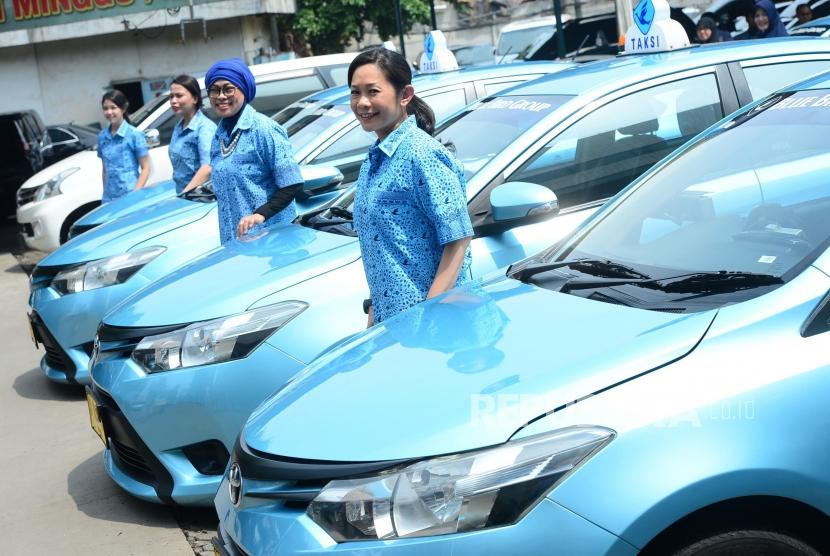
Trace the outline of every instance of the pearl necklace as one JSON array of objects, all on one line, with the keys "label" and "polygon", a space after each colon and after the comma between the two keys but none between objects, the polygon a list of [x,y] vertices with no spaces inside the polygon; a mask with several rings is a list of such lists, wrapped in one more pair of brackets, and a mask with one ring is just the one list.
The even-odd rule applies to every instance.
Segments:
[{"label": "pearl necklace", "polygon": [[224,140],[220,138],[220,152],[223,157],[227,157],[234,152],[241,135],[241,129],[237,129],[237,130],[234,134],[230,144],[226,146]]}]

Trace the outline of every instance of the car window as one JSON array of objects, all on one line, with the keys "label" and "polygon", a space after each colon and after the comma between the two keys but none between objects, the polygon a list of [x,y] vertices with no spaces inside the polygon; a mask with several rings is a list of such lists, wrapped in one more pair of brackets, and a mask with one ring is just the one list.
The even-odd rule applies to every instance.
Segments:
[{"label": "car window", "polygon": [[169,102],[169,94],[164,94],[151,100],[134,112],[129,115],[130,120],[134,126],[138,126],[141,124],[162,105]]},{"label": "car window", "polygon": [[747,67],[743,69],[753,99],[759,99],[785,86],[799,81],[814,74],[830,69],[830,60],[815,60],[787,63],[770,64],[759,66]]},{"label": "car window", "polygon": [[499,57],[508,54],[519,54],[534,42],[541,35],[548,37],[554,35],[554,30],[552,26],[544,25],[504,33],[500,36],[498,46],[496,53]]},{"label": "car window", "polygon": [[259,83],[257,83],[256,97],[251,104],[256,110],[270,117],[289,105],[303,97],[323,89],[325,85],[317,74]]},{"label": "car window", "polygon": [[337,86],[343,85],[347,84],[348,64],[343,65],[320,67],[319,71],[325,75],[327,80]]},{"label": "car window", "polygon": [[57,143],[67,141],[71,141],[75,139],[75,137],[66,131],[60,128],[48,128],[48,134],[49,138],[53,143]]},{"label": "car window", "polygon": [[556,137],[509,177],[508,181],[530,182],[546,186],[556,192],[561,209],[609,198],[682,143],[723,117],[723,112],[714,75],[708,74],[638,91],[598,108]]},{"label": "car window", "polygon": [[432,109],[434,113],[436,123],[441,121],[447,117],[461,109],[474,99],[467,100],[464,88],[462,88],[452,90],[434,93],[427,92],[420,96]]}]

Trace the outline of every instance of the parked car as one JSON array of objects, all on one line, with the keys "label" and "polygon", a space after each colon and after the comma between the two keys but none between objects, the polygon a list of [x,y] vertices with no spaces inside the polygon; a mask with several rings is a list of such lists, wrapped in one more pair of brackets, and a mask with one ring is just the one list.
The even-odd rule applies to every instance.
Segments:
[{"label": "parked car", "polygon": [[825,142],[830,124],[830,73],[751,105],[709,130],[631,185],[564,241],[512,267],[502,276],[461,288],[408,310],[324,354],[250,416],[236,443],[215,503],[220,523],[214,550],[221,555],[262,554],[645,555],[816,555],[829,553],[830,451],[825,441],[830,424],[828,335],[830,331],[830,163]]},{"label": "parked car", "polygon": [[[555,35],[556,27],[556,18],[552,16],[547,16],[517,21],[507,24],[501,28],[495,52],[495,63],[508,63],[523,57],[526,50],[537,41],[549,39]],[[571,16],[564,13],[561,18],[563,23],[570,20]]]},{"label": "parked car", "polygon": [[[33,272],[30,319],[37,339],[47,349],[40,366],[48,378],[61,383],[87,384],[90,379],[88,368],[96,330],[102,317],[125,298],[174,269],[219,247],[216,225],[216,205],[212,196],[197,195],[192,201],[173,199],[158,203],[174,193],[172,183],[166,183],[150,189],[137,191],[95,210],[76,224],[75,233],[83,233],[38,263]],[[336,103],[302,109],[286,121],[292,146],[306,181],[305,192],[299,198],[302,208],[310,210],[336,198],[342,193],[338,188],[345,174],[351,178],[372,140],[362,131],[348,107],[348,96]],[[420,96],[431,105],[439,118],[448,111],[455,111],[489,90],[503,88],[535,77],[569,68],[571,64],[545,63],[515,67],[499,66],[419,76],[416,81]],[[86,273],[114,262],[131,268],[110,277],[105,283],[86,287]],[[133,249],[148,245],[164,247],[166,251],[146,267],[133,264]],[[345,148],[338,151],[333,139],[345,136]],[[76,277],[71,289],[65,283],[68,277]],[[328,92],[315,96],[322,100],[329,98]],[[312,163],[323,159],[330,161],[324,165]]]},{"label": "parked car", "polygon": [[[179,504],[207,504],[214,494],[239,427],[250,410],[312,360],[345,337],[366,327],[361,305],[368,294],[357,241],[351,228],[350,197],[346,194],[330,206],[253,240],[229,244],[152,284],[105,315],[98,330],[97,357],[92,363],[92,420],[103,422],[106,470],[121,487],[141,499]],[[792,39],[774,44],[732,44],[640,56],[579,66],[507,89],[473,104],[438,127],[436,138],[453,150],[465,169],[470,214],[474,227],[472,277],[478,277],[523,258],[562,237],[636,177],[692,137],[753,98],[749,86],[738,92],[730,84],[756,80],[752,68],[765,68],[767,83],[785,73],[781,65],[819,62],[830,69],[830,42]],[[202,285],[197,303],[183,303],[195,283]],[[823,54],[807,54],[808,45],[826,49]]]},{"label": "parked car", "polygon": [[51,126],[47,126],[41,147],[44,160],[44,167],[48,166],[73,154],[86,150],[91,150],[97,148],[97,137],[99,130],[91,127],[70,123]]},{"label": "parked car", "polygon": [[0,114],[0,216],[4,217],[14,213],[16,191],[26,180],[43,167],[44,162],[40,147],[46,130],[39,115],[33,110],[22,111]]},{"label": "parked car", "polygon": [[[81,152],[57,163],[34,175],[24,183],[17,193],[17,220],[21,227],[21,236],[26,246],[32,249],[51,252],[68,239],[71,225],[89,211],[99,205],[103,189],[100,160],[94,152]],[[357,53],[347,53],[275,62],[253,66],[251,70],[257,81],[257,96],[251,104],[259,111],[270,115],[310,93],[345,83],[348,65]],[[130,115],[131,121],[147,135],[150,146],[151,174],[148,183],[152,184],[172,178],[172,170],[167,152],[167,147],[177,120],[169,106],[169,94],[163,94]]]},{"label": "parked car", "polygon": [[790,36],[808,36],[825,38],[830,36],[830,16],[815,19],[802,25],[799,25],[789,30]]}]

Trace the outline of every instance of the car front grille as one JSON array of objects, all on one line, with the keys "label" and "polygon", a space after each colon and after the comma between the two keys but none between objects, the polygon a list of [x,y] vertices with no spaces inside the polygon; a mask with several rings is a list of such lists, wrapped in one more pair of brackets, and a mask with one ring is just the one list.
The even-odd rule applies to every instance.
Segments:
[{"label": "car front grille", "polygon": [[34,237],[34,229],[31,223],[25,223],[20,225],[20,229],[21,233],[25,235],[27,237]]},{"label": "car front grille", "polygon": [[30,319],[38,341],[44,346],[45,352],[45,360],[49,367],[59,372],[65,373],[70,381],[74,380],[76,368],[73,362],[54,337],[45,325],[37,312],[33,311],[30,315]]},{"label": "car front grille", "polygon": [[138,481],[150,485],[154,484],[153,472],[147,463],[137,450],[121,442],[116,438],[110,436],[110,446],[120,468],[128,475]]},{"label": "car front grille", "polygon": [[28,188],[22,188],[18,189],[17,194],[17,206],[19,207],[33,202],[38,187],[30,187]]}]

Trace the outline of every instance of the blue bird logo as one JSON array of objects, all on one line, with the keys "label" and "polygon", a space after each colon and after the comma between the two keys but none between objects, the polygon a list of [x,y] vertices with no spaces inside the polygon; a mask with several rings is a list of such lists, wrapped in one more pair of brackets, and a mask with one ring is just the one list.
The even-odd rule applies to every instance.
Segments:
[{"label": "blue bird logo", "polygon": [[633,10],[634,21],[640,31],[644,35],[649,32],[655,17],[655,9],[652,0],[640,0]]}]

